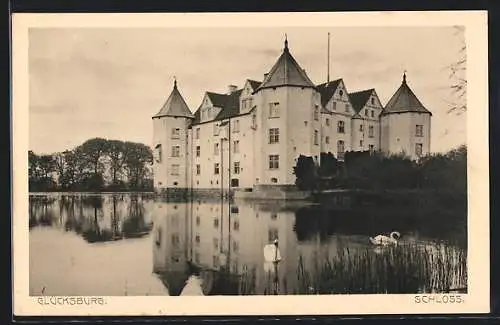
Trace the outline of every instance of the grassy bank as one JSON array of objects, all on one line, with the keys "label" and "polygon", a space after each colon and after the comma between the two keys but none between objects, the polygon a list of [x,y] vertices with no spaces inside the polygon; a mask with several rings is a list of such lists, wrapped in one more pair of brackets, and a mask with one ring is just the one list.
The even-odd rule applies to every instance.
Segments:
[{"label": "grassy bank", "polygon": [[304,257],[300,257],[297,273],[299,284],[299,294],[352,294],[356,293],[365,294],[390,293],[394,294],[411,293],[424,293],[447,292],[454,289],[467,287],[467,279],[466,252],[450,246],[434,246],[434,247],[410,244],[393,247],[389,247],[378,250],[372,247],[353,249],[344,248],[334,252],[334,256],[322,254],[314,255],[307,263]]}]

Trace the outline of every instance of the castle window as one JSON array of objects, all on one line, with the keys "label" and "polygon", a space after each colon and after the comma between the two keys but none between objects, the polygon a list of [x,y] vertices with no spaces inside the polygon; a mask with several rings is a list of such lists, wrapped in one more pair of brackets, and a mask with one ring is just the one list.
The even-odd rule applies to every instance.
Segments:
[{"label": "castle window", "polygon": [[196,225],[199,226],[201,222],[200,216],[197,216],[196,219]]},{"label": "castle window", "polygon": [[200,146],[196,146],[196,157],[200,157],[201,149],[201,147]]},{"label": "castle window", "polygon": [[155,159],[157,163],[161,163],[162,159],[162,148],[161,144],[157,144],[155,148]]},{"label": "castle window", "polygon": [[215,163],[214,166],[214,174],[219,174],[220,169],[219,167],[219,163]]},{"label": "castle window", "polygon": [[180,157],[180,146],[172,146],[172,150],[171,155],[173,157]]},{"label": "castle window", "polygon": [[418,137],[423,137],[423,125],[416,125],[416,134],[414,134]]},{"label": "castle window", "polygon": [[369,112],[369,110],[367,109],[365,109],[365,116],[368,116]]},{"label": "castle window", "polygon": [[279,103],[277,102],[272,102],[274,103],[269,103],[269,118],[278,118],[279,116],[280,111],[279,110]]},{"label": "castle window", "polygon": [[330,138],[331,137],[327,136],[325,138],[325,143],[328,144],[330,143]]},{"label": "castle window", "polygon": [[216,218],[214,220],[214,228],[218,228],[219,224],[219,220],[220,219]]},{"label": "castle window", "polygon": [[345,125],[344,121],[338,121],[338,125],[337,129],[338,133],[345,133]]},{"label": "castle window", "polygon": [[234,174],[239,174],[240,172],[240,162],[234,162],[234,167],[233,165],[234,169],[233,167],[234,171]]},{"label": "castle window", "polygon": [[232,180],[231,178],[231,187],[239,187],[239,179],[237,179],[233,178]]},{"label": "castle window", "polygon": [[344,145],[344,141],[340,140],[337,143],[337,158],[339,159],[343,159],[344,157],[345,146]]},{"label": "castle window", "polygon": [[375,152],[374,151],[374,145],[370,144],[369,147],[370,154],[371,153]]},{"label": "castle window", "polygon": [[235,140],[234,142],[233,140],[233,153],[239,153],[239,140]]},{"label": "castle window", "polygon": [[371,138],[375,137],[374,136],[374,128],[371,124],[369,127],[369,135],[367,135]]},{"label": "castle window", "polygon": [[350,106],[347,102],[345,105],[345,111],[348,112],[350,111]]},{"label": "castle window", "polygon": [[374,105],[375,104],[375,100],[372,96],[371,100],[371,104]]},{"label": "castle window", "polygon": [[239,247],[238,242],[234,241],[233,242],[233,252],[237,252],[239,251]]},{"label": "castle window", "polygon": [[172,128],[172,132],[171,137],[173,139],[179,139],[180,135],[180,129],[178,128]]},{"label": "castle window", "polygon": [[257,121],[256,114],[252,114],[252,128],[255,130],[257,127]]},{"label": "castle window", "polygon": [[218,238],[214,238],[213,241],[215,251],[216,250],[220,249],[219,248],[219,242]]},{"label": "castle window", "polygon": [[327,117],[325,122],[326,126],[330,126],[330,121]]},{"label": "castle window", "polygon": [[279,128],[273,128],[269,129],[269,144],[274,144],[279,143]]},{"label": "castle window", "polygon": [[319,109],[318,105],[315,105],[314,110],[314,120],[318,121],[319,119]]},{"label": "castle window", "polygon": [[279,155],[269,155],[269,169],[279,169]]},{"label": "castle window", "polygon": [[195,139],[199,139],[200,137],[200,128],[196,128],[195,131]]},{"label": "castle window", "polygon": [[218,136],[219,134],[219,127],[215,122],[213,125],[213,135]]},{"label": "castle window", "polygon": [[196,166],[196,174],[199,175],[201,174],[201,166],[202,165],[198,164]]},{"label": "castle window", "polygon": [[361,124],[359,128],[359,131],[362,132],[363,132],[363,125]]},{"label": "castle window", "polygon": [[197,246],[199,246],[199,245],[201,241],[200,236],[198,233],[195,237],[195,241]]},{"label": "castle window", "polygon": [[342,97],[343,95],[343,90],[339,90],[339,96]]},{"label": "castle window", "polygon": [[337,104],[334,100],[332,103],[332,109],[335,110],[336,110],[336,105],[337,107],[336,103]]},{"label": "castle window", "polygon": [[234,220],[233,224],[233,228],[235,231],[239,231],[239,225],[240,227],[239,222],[238,220]]},{"label": "castle window", "polygon": [[360,140],[359,144],[361,148],[362,146],[363,148],[363,140]]},{"label": "castle window", "polygon": [[271,183],[277,183],[278,181],[278,179],[274,177],[272,178],[271,179]]},{"label": "castle window", "polygon": [[371,110],[371,116],[373,119],[374,115],[374,110]]},{"label": "castle window", "polygon": [[239,120],[235,120],[233,123],[233,133],[238,133],[239,131]]},{"label": "castle window", "polygon": [[219,143],[215,143],[214,146],[214,155],[219,155]]},{"label": "castle window", "polygon": [[417,157],[421,157],[423,152],[423,145],[421,143],[417,143],[415,146],[415,154]]},{"label": "castle window", "polygon": [[319,144],[319,133],[316,129],[314,132],[314,144],[317,145]]},{"label": "castle window", "polygon": [[171,173],[169,174],[174,175],[179,175],[179,165],[177,164],[172,164],[171,167]]}]

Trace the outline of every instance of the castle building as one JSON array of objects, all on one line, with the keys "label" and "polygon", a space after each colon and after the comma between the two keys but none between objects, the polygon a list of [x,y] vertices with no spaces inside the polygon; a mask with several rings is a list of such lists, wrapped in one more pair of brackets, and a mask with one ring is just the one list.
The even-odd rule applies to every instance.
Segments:
[{"label": "castle building", "polygon": [[283,51],[268,73],[264,75],[263,81],[246,80],[242,88],[230,84],[226,94],[206,92],[198,109],[192,113],[182,96],[175,80],[172,92],[159,112],[153,116],[154,142],[154,185],[156,190],[173,189],[214,190],[249,189],[263,185],[292,185],[296,182],[293,170],[299,155],[311,156],[320,164],[319,157],[322,152],[331,152],[341,161],[346,151],[379,151],[385,153],[404,153],[414,159],[430,153],[431,112],[425,108],[408,85],[404,73],[402,83],[384,108],[375,89],[349,93],[343,80],[339,79],[318,85],[314,84],[291,54],[286,39]]}]

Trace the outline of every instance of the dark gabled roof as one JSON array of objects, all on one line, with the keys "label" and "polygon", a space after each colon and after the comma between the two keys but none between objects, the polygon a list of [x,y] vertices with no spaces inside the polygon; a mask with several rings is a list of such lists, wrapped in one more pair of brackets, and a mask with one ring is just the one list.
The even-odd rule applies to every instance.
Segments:
[{"label": "dark gabled roof", "polygon": [[[218,120],[222,120],[240,115],[240,96],[243,90],[244,89],[240,89],[235,91],[230,94],[222,95],[224,94],[208,93],[206,94],[215,94],[214,98],[217,98],[218,104],[220,104],[216,106],[223,108],[219,113],[213,120],[217,121]],[[201,123],[200,114],[200,108],[194,113],[194,119],[192,125]]]},{"label": "dark gabled roof", "polygon": [[250,84],[250,85],[254,91],[258,89],[258,88],[262,83],[263,82],[253,80],[247,79]]},{"label": "dark gabled roof", "polygon": [[325,83],[321,84],[317,86],[317,89],[321,96],[321,103],[324,108],[327,104],[337,89],[342,79],[338,79]]},{"label": "dark gabled roof", "polygon": [[213,105],[213,106],[218,107],[224,107],[226,100],[226,96],[228,95],[211,92],[206,92],[206,94],[209,98]]},{"label": "dark gabled roof", "polygon": [[286,39],[283,52],[269,72],[266,77],[256,91],[266,88],[272,88],[280,86],[290,86],[307,87],[316,88],[316,87],[291,54],[288,48],[288,42]]},{"label": "dark gabled roof", "polygon": [[359,113],[361,110],[365,105],[374,91],[373,87],[372,89],[365,90],[351,93],[349,93],[349,97],[351,104],[353,108],[356,113]]},{"label": "dark gabled roof", "polygon": [[226,95],[225,103],[224,104],[223,108],[216,117],[215,120],[221,120],[238,115],[239,115],[240,111],[240,103],[239,99],[242,92],[242,89],[235,91],[229,95]]},{"label": "dark gabled roof", "polygon": [[177,87],[177,81],[174,81],[174,87],[171,93],[166,101],[160,110],[157,114],[152,117],[157,118],[166,116],[177,117],[181,117],[192,118],[194,117],[192,113],[184,100]]},{"label": "dark gabled roof", "polygon": [[382,113],[384,115],[393,113],[414,112],[427,113],[433,115],[430,111],[426,109],[407,84],[406,79],[406,74],[404,74],[402,84],[388,102],[385,107]]}]

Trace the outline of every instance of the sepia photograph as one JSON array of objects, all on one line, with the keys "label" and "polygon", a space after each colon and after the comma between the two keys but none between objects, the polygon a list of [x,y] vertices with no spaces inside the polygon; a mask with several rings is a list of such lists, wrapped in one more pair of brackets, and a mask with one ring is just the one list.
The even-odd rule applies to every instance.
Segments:
[{"label": "sepia photograph", "polygon": [[[13,111],[15,160],[21,161],[14,170],[14,201],[20,203],[14,211],[15,280],[14,291],[23,296],[19,310],[70,314],[102,312],[121,297],[147,299],[111,313],[184,314],[274,314],[290,312],[344,313],[356,311],[369,313],[422,312],[466,312],[489,309],[488,218],[487,65],[486,56],[486,14],[477,13],[365,13],[297,14],[295,21],[282,14],[178,15],[97,15],[94,21],[81,15],[18,15],[19,42],[25,49],[14,68],[14,92]],[[381,311],[382,303],[376,299],[396,306]]]}]

